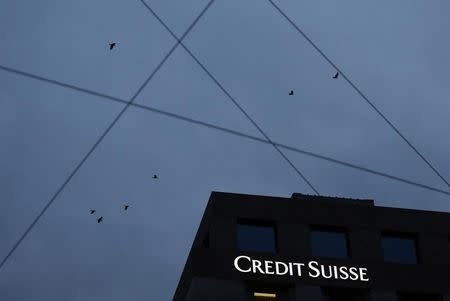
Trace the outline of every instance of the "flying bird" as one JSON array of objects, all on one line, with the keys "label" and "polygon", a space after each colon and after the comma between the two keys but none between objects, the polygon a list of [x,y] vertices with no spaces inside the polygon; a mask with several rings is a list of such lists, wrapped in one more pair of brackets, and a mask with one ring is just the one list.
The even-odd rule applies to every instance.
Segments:
[{"label": "flying bird", "polygon": [[124,210],[126,211],[129,207],[129,205],[124,205]]},{"label": "flying bird", "polygon": [[339,75],[339,72],[338,72],[332,77],[335,79],[337,79]]},{"label": "flying bird", "polygon": [[116,43],[114,42],[109,44],[109,49],[112,50],[116,45]]},{"label": "flying bird", "polygon": [[294,92],[292,89],[289,93],[290,97],[291,96],[295,93]]},{"label": "flying bird", "polygon": [[93,209],[91,209],[90,212],[91,215],[95,213],[97,211]]},{"label": "flying bird", "polygon": [[157,179],[159,177],[156,175],[157,174],[153,175],[153,179]]},{"label": "flying bird", "polygon": [[98,223],[102,222],[103,218],[101,215],[97,220],[97,224]]}]

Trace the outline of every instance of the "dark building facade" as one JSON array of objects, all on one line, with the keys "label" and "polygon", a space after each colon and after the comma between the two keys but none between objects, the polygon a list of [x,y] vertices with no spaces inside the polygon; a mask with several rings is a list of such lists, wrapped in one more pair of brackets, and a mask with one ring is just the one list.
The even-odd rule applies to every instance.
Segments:
[{"label": "dark building facade", "polygon": [[445,213],[391,208],[375,206],[373,200],[360,200],[306,195],[294,193],[291,198],[273,197],[212,192],[173,299],[175,301],[247,301],[251,300],[278,301],[332,301],[336,300],[363,301],[369,300],[376,301],[450,301],[450,213]]}]

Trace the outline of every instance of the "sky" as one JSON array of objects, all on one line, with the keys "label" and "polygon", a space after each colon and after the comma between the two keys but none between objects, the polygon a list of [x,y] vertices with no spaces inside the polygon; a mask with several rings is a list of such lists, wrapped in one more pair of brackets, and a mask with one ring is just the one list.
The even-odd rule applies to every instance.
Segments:
[{"label": "sky", "polygon": [[[272,146],[136,108],[130,107],[63,190],[0,271],[0,300],[68,300],[171,300],[211,191],[218,191],[289,197],[293,192],[314,193]],[[332,80],[335,71],[267,1],[216,0],[183,42],[186,46],[273,141],[374,169],[446,190],[450,190],[350,86],[343,78]],[[446,178],[450,180],[450,141],[448,137],[450,115],[448,57],[450,50],[450,3],[445,0],[417,1],[388,1],[276,0],[277,4],[370,99]],[[139,0],[95,1],[43,0],[39,1],[3,0],[0,4],[0,65],[114,96],[128,101],[177,42]],[[122,104],[0,70],[0,200],[0,258],[4,257],[100,136],[123,108]],[[178,47],[136,98],[137,103],[218,125],[258,137],[265,138],[182,47]],[[287,150],[282,151],[322,195],[370,199],[383,206],[450,212],[449,196],[347,168]],[[208,0],[147,0],[147,4],[162,18],[179,38],[207,4]],[[107,44],[114,41],[118,45],[110,52]],[[132,207],[126,212],[121,208],[126,202]],[[101,214],[105,220],[97,225],[96,218]],[[88,214],[93,207],[97,214]]]}]

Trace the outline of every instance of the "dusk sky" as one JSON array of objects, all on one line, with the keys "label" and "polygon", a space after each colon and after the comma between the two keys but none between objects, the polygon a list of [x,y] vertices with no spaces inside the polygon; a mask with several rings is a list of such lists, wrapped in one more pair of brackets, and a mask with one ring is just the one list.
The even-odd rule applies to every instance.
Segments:
[{"label": "dusk sky", "polygon": [[[272,146],[130,106],[0,270],[0,300],[67,301],[171,300],[211,191],[218,191],[289,197],[294,192],[315,194]],[[450,189],[356,92],[342,77],[331,79],[336,71],[267,0],[216,0],[184,40],[186,46],[273,141],[387,173],[444,190]],[[450,2],[446,0],[412,1],[390,1],[274,0],[280,7],[392,122],[449,182],[450,178],[450,74],[449,70],[450,36]],[[177,42],[139,0],[77,0],[1,0],[0,5],[0,65],[112,96],[128,101]],[[0,69],[0,262],[125,105],[9,72]],[[258,130],[180,45],[136,98],[136,103],[210,123],[264,139]],[[285,155],[322,195],[376,200],[375,205],[450,212],[450,196],[387,179],[283,149]],[[148,0],[146,1],[179,38],[210,0]],[[118,43],[112,51],[108,47],[109,42]],[[100,214],[105,219],[99,224],[95,221]],[[131,205],[127,211],[122,210],[125,203]]]}]

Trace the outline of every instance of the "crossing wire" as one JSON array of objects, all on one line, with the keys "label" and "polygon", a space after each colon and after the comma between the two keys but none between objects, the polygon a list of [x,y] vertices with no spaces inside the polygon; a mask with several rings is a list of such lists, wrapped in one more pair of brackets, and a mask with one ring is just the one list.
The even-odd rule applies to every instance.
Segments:
[{"label": "crossing wire", "polygon": [[[193,27],[214,1],[215,0],[211,0],[202,12],[192,24],[181,38],[177,37],[154,12],[146,3],[141,0],[144,4],[177,41],[163,60],[130,100],[128,101],[97,92],[35,75],[0,65],[0,69],[43,81],[100,97],[127,104],[76,167],[43,209],[27,229],[0,264],[0,271],[6,262],[54,201],[66,186],[88,158],[127,109],[132,106],[186,121],[194,123],[264,143],[273,145],[286,160],[288,158],[277,147],[283,148],[317,158],[384,177],[433,191],[445,194],[450,196],[450,192],[377,171],[303,150],[286,145],[274,142],[267,137],[267,136],[217,80],[182,42],[182,41]],[[207,123],[171,113],[159,110],[146,106],[133,103],[135,99],[168,58],[180,44],[219,87],[248,118],[257,127],[267,140]],[[304,37],[342,76],[403,139],[433,170],[450,187],[448,183],[428,161],[372,103],[345,75],[300,29],[273,1],[269,1]],[[318,192],[311,186],[318,195]],[[302,176],[307,183],[309,182]],[[294,167],[292,163],[287,161]]]},{"label": "crossing wire", "polygon": [[40,212],[14,245],[0,263],[0,272],[7,261],[27,236],[41,218],[57,198],[71,180],[76,174],[114,126],[133,103],[137,97],[147,85],[154,77],[154,76],[160,69],[180,44],[182,40],[186,37],[214,2],[216,0],[210,0],[210,1],[186,30],[180,39],[175,43],[157,66],[135,93],[109,125],[106,129],[76,166]]},{"label": "crossing wire", "polygon": [[144,0],[139,0],[147,9],[160,23],[170,34],[173,38],[180,42],[181,47],[189,54],[200,67],[210,78],[219,88],[233,103],[244,115],[255,127],[272,145],[275,149],[282,157],[295,171],[314,192],[319,195],[318,191],[306,177],[292,162],[280,149],[278,146],[273,143],[269,137],[247,112],[243,108],[235,99],[224,87],[217,79],[198,59],[184,44],[166,24],[159,16]]},{"label": "crossing wire", "polygon": [[448,187],[450,187],[449,183],[441,174],[431,163],[400,131],[375,105],[344,73],[309,37],[288,15],[272,0],[268,0],[273,7],[282,15],[307,42],[329,63],[332,67],[336,69],[345,80],[369,105],[401,138],[431,169]]},{"label": "crossing wire", "polygon": [[[383,172],[333,158],[322,155],[295,147],[273,141],[272,143],[283,149],[289,150],[293,152],[301,154],[317,159],[326,161],[360,171],[400,182],[431,191],[447,195],[450,195],[450,192],[437,188]],[[261,138],[238,131],[191,118],[185,116],[162,110],[146,105],[136,103],[132,103],[131,106],[140,109],[171,118],[181,120],[193,124],[205,127],[218,131],[266,144],[271,144],[271,142]],[[8,67],[0,65],[0,69],[9,72],[40,81],[70,89],[106,100],[124,104],[128,104],[128,101],[120,98],[115,97],[102,93],[58,81]]]}]

